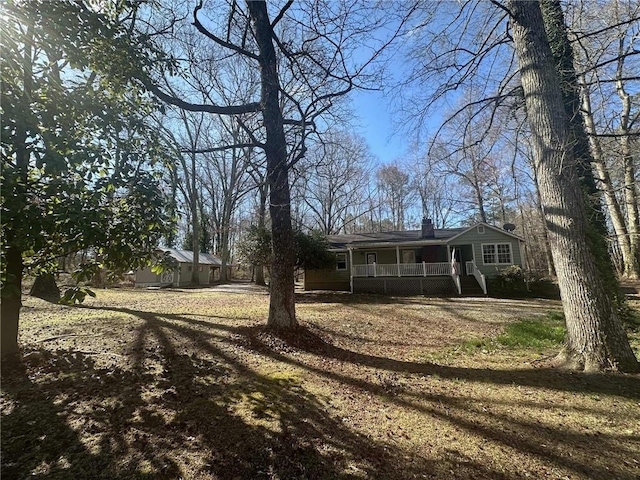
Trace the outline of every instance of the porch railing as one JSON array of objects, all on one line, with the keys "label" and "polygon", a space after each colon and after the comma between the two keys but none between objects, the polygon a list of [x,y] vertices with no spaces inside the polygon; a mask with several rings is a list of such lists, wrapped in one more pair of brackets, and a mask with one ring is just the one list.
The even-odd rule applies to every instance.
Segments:
[{"label": "porch railing", "polygon": [[353,265],[351,272],[352,276],[357,277],[401,277],[436,276],[451,275],[452,266],[450,262],[432,263],[424,263],[379,264],[375,263],[366,265]]}]

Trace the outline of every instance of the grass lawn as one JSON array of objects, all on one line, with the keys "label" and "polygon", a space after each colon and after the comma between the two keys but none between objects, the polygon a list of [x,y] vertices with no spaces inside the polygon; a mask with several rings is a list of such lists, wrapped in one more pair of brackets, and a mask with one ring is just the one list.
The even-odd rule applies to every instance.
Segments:
[{"label": "grass lawn", "polygon": [[[360,479],[640,479],[640,375],[587,375],[547,369],[545,363],[563,337],[558,302],[538,300],[395,298],[365,295],[298,293],[297,313],[303,329],[280,336],[264,329],[269,296],[261,289],[215,288],[165,291],[106,289],[80,307],[59,306],[26,296],[20,337],[25,359],[17,365],[2,364],[1,405],[2,479]],[[637,353],[640,346],[640,333],[631,335]]]}]

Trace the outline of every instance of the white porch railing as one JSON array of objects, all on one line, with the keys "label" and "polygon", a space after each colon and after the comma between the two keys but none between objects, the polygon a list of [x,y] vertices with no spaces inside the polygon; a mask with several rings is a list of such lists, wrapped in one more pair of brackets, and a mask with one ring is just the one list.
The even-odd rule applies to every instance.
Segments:
[{"label": "white porch railing", "polygon": [[424,263],[379,264],[375,263],[366,265],[353,265],[351,272],[352,276],[357,277],[403,277],[436,276],[451,275],[452,268],[450,262],[432,263]]},{"label": "white porch railing", "polygon": [[487,295],[487,291],[486,280],[485,275],[480,272],[476,265],[474,261],[469,261],[471,262],[466,262],[467,275],[473,275],[482,289],[484,294]]}]

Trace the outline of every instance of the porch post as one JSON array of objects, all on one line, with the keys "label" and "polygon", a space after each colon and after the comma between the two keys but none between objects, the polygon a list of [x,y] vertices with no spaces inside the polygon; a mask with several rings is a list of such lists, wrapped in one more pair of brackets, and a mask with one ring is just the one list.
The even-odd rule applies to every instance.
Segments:
[{"label": "porch post", "polygon": [[425,261],[422,262],[423,270],[423,276],[426,277],[426,265]]},{"label": "porch post", "polygon": [[353,254],[352,248],[348,249],[349,255],[349,263],[350,269],[349,267],[350,275],[350,288],[352,295],[353,293],[353,257],[352,252]]},{"label": "porch post", "polygon": [[396,245],[396,250],[397,268],[397,276],[399,277],[401,276],[400,267],[400,258],[399,247],[400,246]]}]

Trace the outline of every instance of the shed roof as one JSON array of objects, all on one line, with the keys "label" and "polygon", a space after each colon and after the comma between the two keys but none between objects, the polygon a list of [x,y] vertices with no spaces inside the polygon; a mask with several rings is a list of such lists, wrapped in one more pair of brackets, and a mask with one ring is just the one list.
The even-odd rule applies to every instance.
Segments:
[{"label": "shed roof", "polygon": [[[176,249],[171,248],[159,247],[158,250],[167,253],[176,260],[181,263],[193,263],[193,251]],[[199,253],[199,264],[208,265],[221,266],[222,262],[220,258],[208,253]]]}]

